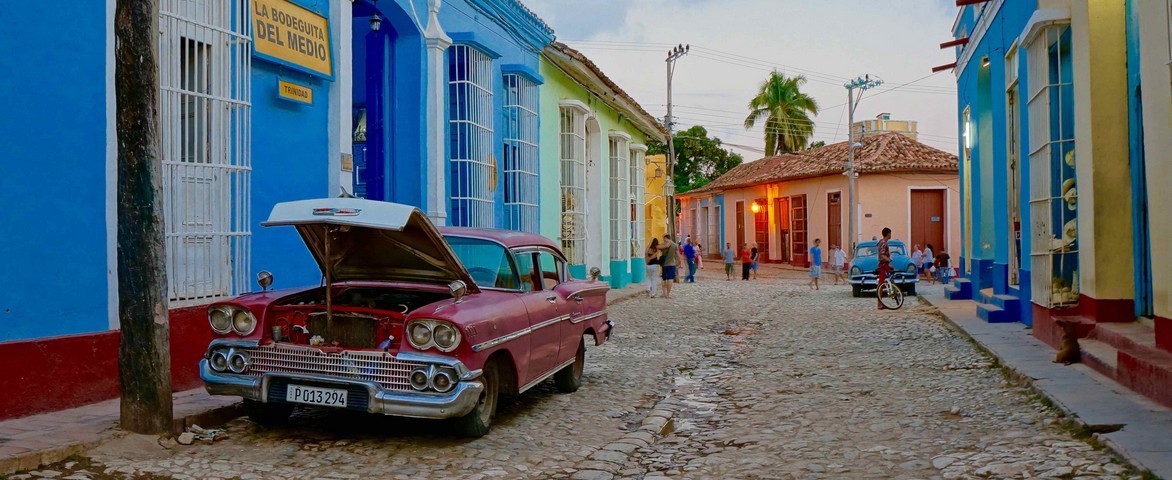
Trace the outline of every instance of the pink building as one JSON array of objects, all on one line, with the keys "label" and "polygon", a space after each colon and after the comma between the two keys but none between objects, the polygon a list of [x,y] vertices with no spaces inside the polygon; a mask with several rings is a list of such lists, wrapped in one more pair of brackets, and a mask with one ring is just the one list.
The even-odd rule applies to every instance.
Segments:
[{"label": "pink building", "polygon": [[[848,209],[848,179],[844,174],[848,156],[848,144],[842,142],[802,152],[765,158],[740,165],[702,188],[678,195],[681,205],[680,222],[682,235],[689,235],[706,246],[706,251],[716,257],[726,241],[735,245],[757,243],[765,262],[808,266],[808,251],[814,239],[821,239],[824,249],[847,242],[849,216]],[[865,139],[855,151],[858,204],[856,241],[871,240],[884,227],[892,228],[894,238],[913,244],[932,244],[937,254],[943,248],[955,256],[960,247],[958,165],[957,156],[926,145],[900,133],[886,133]]]}]

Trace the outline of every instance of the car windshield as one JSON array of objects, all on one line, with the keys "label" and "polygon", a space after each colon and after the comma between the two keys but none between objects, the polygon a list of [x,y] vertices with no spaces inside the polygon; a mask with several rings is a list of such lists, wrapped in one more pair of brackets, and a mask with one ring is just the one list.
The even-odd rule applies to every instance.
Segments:
[{"label": "car windshield", "polygon": [[510,256],[505,248],[499,244],[488,240],[475,238],[452,236],[444,236],[458,258],[468,271],[476,285],[482,288],[493,288],[515,290],[520,288],[520,283]]},{"label": "car windshield", "polygon": [[[857,248],[855,257],[860,257],[877,256],[878,250],[877,244],[874,246],[860,246]],[[892,256],[901,256],[906,255],[905,247],[901,244],[890,243],[889,245]]]}]

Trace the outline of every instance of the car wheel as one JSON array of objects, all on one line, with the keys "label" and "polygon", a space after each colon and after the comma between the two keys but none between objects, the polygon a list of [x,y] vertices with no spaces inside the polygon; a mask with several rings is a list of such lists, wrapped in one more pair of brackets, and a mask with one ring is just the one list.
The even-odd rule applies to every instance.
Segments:
[{"label": "car wheel", "polygon": [[584,368],[584,363],[586,347],[584,340],[580,339],[579,346],[573,363],[559,370],[554,376],[555,384],[558,390],[563,393],[571,393],[576,391],[580,388],[582,375]]},{"label": "car wheel", "polygon": [[861,297],[862,295],[862,289],[860,285],[852,285],[852,297]]},{"label": "car wheel", "polygon": [[268,426],[283,424],[288,420],[295,406],[287,403],[265,403],[254,400],[244,399],[243,404],[246,415],[255,423]]},{"label": "car wheel", "polygon": [[457,420],[457,428],[462,435],[469,437],[483,437],[489,433],[498,403],[500,386],[500,371],[499,362],[493,360],[485,365],[480,379],[484,386],[477,404],[471,411]]},{"label": "car wheel", "polygon": [[903,287],[903,289],[905,295],[914,296],[916,295],[916,288],[915,284],[909,284]]}]

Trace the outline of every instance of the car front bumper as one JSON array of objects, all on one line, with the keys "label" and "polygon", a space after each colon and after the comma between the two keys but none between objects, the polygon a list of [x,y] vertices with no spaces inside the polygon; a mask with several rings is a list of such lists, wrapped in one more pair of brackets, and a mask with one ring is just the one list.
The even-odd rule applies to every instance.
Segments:
[{"label": "car front bumper", "polygon": [[[878,283],[878,276],[874,274],[864,274],[862,275],[854,275],[850,277],[848,281],[851,285],[855,285],[864,287],[875,288]],[[894,283],[901,286],[918,283],[919,280],[917,276],[909,273],[895,273],[893,280]]]},{"label": "car front bumper", "polygon": [[[270,395],[277,389],[292,384],[306,383],[312,386],[333,387],[352,391],[356,389],[366,391],[366,412],[407,417],[434,419],[460,417],[471,411],[477,404],[484,387],[482,382],[475,380],[462,380],[449,392],[441,394],[435,393],[409,392],[385,389],[377,383],[313,374],[281,373],[271,372],[256,376],[217,372],[210,367],[208,360],[204,359],[199,363],[200,375],[209,394],[216,395],[237,396],[262,402],[287,403],[278,395]],[[355,402],[360,408],[361,402]]]}]

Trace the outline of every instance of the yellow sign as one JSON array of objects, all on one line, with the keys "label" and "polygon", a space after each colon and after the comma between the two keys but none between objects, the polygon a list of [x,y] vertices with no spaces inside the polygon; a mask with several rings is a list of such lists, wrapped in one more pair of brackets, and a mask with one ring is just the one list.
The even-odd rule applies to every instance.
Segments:
[{"label": "yellow sign", "polygon": [[283,80],[278,80],[278,96],[285,99],[308,104],[312,104],[313,98],[313,92],[311,88],[306,86],[296,84]]},{"label": "yellow sign", "polygon": [[345,172],[349,172],[353,171],[353,154],[342,153],[341,156],[341,170]]},{"label": "yellow sign", "polygon": [[259,56],[300,68],[329,78],[333,78],[329,32],[329,23],[328,19],[285,0],[252,0],[252,16],[254,28],[254,52]]}]

